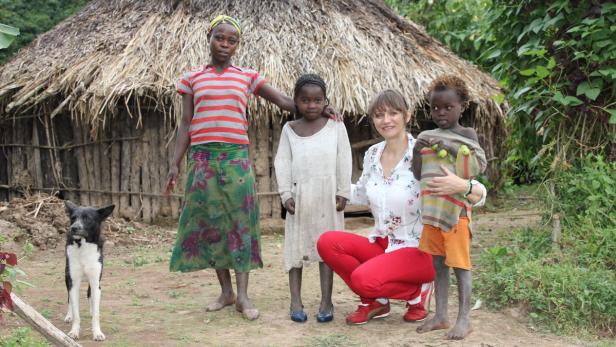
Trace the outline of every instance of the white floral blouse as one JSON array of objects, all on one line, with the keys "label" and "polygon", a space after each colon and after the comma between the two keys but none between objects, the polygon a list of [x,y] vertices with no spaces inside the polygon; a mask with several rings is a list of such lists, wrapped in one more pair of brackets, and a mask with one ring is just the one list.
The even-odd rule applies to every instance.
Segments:
[{"label": "white floral blouse", "polygon": [[[352,184],[350,204],[369,205],[375,220],[375,226],[368,236],[370,242],[374,242],[377,237],[388,237],[388,246],[385,251],[387,253],[405,247],[418,247],[423,227],[421,216],[420,183],[415,178],[411,170],[412,154],[415,141],[412,135],[408,133],[408,149],[401,161],[396,165],[389,177],[384,177],[383,171],[380,161],[381,155],[385,146],[385,142],[381,142],[370,147],[365,153],[362,174],[356,184]],[[483,199],[473,206],[482,206],[485,202],[486,188],[474,180],[472,184],[479,184],[483,189]]]}]

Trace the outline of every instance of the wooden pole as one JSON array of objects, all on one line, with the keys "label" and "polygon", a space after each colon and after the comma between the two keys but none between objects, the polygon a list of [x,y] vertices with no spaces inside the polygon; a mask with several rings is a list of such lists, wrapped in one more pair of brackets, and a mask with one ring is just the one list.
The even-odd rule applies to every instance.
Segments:
[{"label": "wooden pole", "polygon": [[[141,164],[143,160],[142,144],[143,138],[140,142],[131,142],[131,164],[130,171],[131,169],[130,190],[132,192],[138,192],[142,191],[141,186]],[[135,195],[131,195],[131,208],[133,212],[133,216],[130,218],[140,219],[142,207],[141,200],[141,196]],[[130,127],[132,135],[142,135],[142,129],[137,129],[135,123],[131,123],[131,127]]]},{"label": "wooden pole", "polygon": [[[169,160],[167,151],[166,144],[167,125],[164,118],[163,118],[159,127],[158,161],[159,165],[158,164],[159,185],[158,190],[163,193],[164,186],[166,183],[166,178],[169,168],[168,164]],[[160,206],[160,214],[164,216],[171,216],[171,207],[169,198],[158,198]]]},{"label": "wooden pole", "polygon": [[[160,133],[159,129],[164,126],[164,122],[160,113],[153,113],[150,115],[151,121],[149,124],[151,134],[149,151],[150,183],[149,191],[153,193],[161,193],[160,182],[160,176],[159,171],[160,167],[159,148],[161,145]],[[151,217],[153,221],[159,216],[161,206],[160,199],[152,197],[150,200],[151,202]]]},{"label": "wooden pole", "polygon": [[[43,186],[43,173],[41,165],[41,154],[39,148],[32,148],[33,152],[32,159],[30,162],[33,167],[30,171],[34,177],[33,181],[35,186]],[[32,124],[32,143],[35,147],[39,145],[39,135],[37,123],[38,123],[38,118],[34,118]]]},{"label": "wooden pole", "polygon": [[[175,219],[179,217],[180,209],[180,199],[172,197],[170,200],[171,216]],[[182,193],[184,189],[182,177],[185,173],[184,165],[179,165],[179,171],[175,189],[176,193]],[[177,135],[172,134],[171,137],[173,139],[170,143],[167,149],[167,157],[166,159],[169,164],[168,167],[172,166],[170,165],[173,158],[175,147],[175,143],[177,139]]]},{"label": "wooden pole", "polygon": [[[121,189],[120,184],[121,176],[120,178],[121,152],[121,143],[117,141],[112,142],[110,150],[110,172],[111,186],[110,190],[114,191],[118,191]],[[111,198],[112,202],[116,207],[113,213],[115,217],[120,216],[120,209],[121,211],[120,201],[121,197],[117,195],[112,195]],[[120,124],[114,122],[110,124],[112,138],[118,137],[119,133]]]},{"label": "wooden pole", "polygon": [[[101,181],[99,189],[106,191],[112,190],[111,185],[112,187],[111,168],[111,144],[101,144],[99,149],[100,155],[101,170],[100,179]],[[99,207],[106,206],[112,203],[112,196],[106,195],[101,195],[102,200]],[[102,129],[100,136],[104,136],[109,130]]]},{"label": "wooden pole", "polygon": [[[103,189],[103,175],[102,169],[103,165],[101,161],[102,160],[101,155],[103,145],[99,144],[91,147],[86,150],[91,154],[92,158],[93,166],[93,174],[91,183],[93,183],[92,189],[99,190]],[[104,196],[100,194],[96,194],[90,197],[96,201],[92,205],[99,207],[103,205]],[[95,136],[99,137],[102,136],[101,130],[97,129],[98,134]]]},{"label": "wooden pole", "polygon": [[14,308],[14,313],[25,321],[36,330],[40,333],[50,342],[56,346],[67,347],[80,347],[81,345],[60,330],[52,324],[33,308],[13,293],[10,293]]},{"label": "wooden pole", "polygon": [[[142,178],[141,186],[141,190],[147,192],[152,192],[151,177],[152,161],[153,127],[152,116],[148,116],[143,118],[143,129],[144,135],[142,143],[142,157],[143,159],[141,167],[141,174]],[[142,200],[143,220],[147,223],[152,223],[153,211],[152,198],[148,196],[143,196]]]},{"label": "wooden pole", "polygon": [[[119,168],[120,179],[119,186],[120,191],[130,191],[131,173],[131,150],[132,142],[123,140],[119,142],[121,147],[121,164]],[[119,205],[116,209],[120,217],[127,218],[134,218],[134,213],[130,204],[130,195],[121,195],[119,199]],[[130,136],[131,119],[127,114],[122,114],[121,117],[124,118],[120,131],[122,137]]]},{"label": "wooden pole", "polygon": [[[78,173],[78,184],[80,189],[87,190],[91,188],[89,184],[89,177],[87,167],[90,163],[86,163],[86,159],[85,152],[88,149],[84,147],[79,147],[74,152],[75,156],[74,158],[79,164],[77,165]],[[83,143],[84,141],[83,130],[78,120],[72,120],[71,124],[73,128],[73,143]],[[80,192],[79,197],[81,205],[88,206],[90,205],[90,194],[85,192]]]},{"label": "wooden pole", "polygon": [[[270,190],[274,192],[278,190],[276,177],[274,167],[273,169],[273,164],[278,147],[280,139],[282,128],[282,115],[279,115],[279,117],[272,117],[272,144],[271,151],[272,155],[271,168],[272,177],[271,182],[271,186]],[[280,199],[276,197],[271,198],[272,214],[272,218],[277,219],[281,219],[281,206]]]},{"label": "wooden pole", "polygon": [[[87,172],[88,187],[92,190],[96,190],[97,188],[96,182],[95,165],[99,165],[94,162],[93,151],[99,149],[95,146],[92,146],[84,148],[84,153],[85,159],[84,166],[86,166]],[[90,138],[88,129],[89,127],[83,120],[81,126],[82,138],[82,142],[87,142]],[[96,194],[89,194],[89,205],[92,206],[92,205],[97,206],[99,198]]]},{"label": "wooden pole", "polygon": [[[270,145],[269,136],[270,134],[269,119],[264,116],[255,121],[251,124],[254,129],[253,135],[251,143],[255,144],[253,148],[255,152],[252,156],[256,159],[252,162],[255,170],[255,174],[257,190],[270,190]],[[260,199],[259,201],[260,217],[263,218],[271,218],[271,199]]]}]

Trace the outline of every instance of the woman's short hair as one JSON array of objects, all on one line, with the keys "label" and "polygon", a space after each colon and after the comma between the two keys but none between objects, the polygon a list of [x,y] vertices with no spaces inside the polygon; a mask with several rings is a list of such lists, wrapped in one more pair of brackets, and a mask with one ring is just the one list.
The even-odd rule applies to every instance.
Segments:
[{"label": "woman's short hair", "polygon": [[373,117],[378,110],[383,108],[387,106],[393,109],[403,112],[408,112],[408,105],[405,99],[401,93],[395,90],[391,89],[386,89],[377,94],[372,100],[368,108],[368,116]]}]

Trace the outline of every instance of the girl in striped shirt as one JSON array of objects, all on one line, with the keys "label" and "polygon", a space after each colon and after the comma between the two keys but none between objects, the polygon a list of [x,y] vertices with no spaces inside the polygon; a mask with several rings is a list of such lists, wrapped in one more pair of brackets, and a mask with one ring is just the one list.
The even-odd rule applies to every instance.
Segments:
[{"label": "girl in striped shirt", "polygon": [[[263,267],[260,248],[259,212],[254,176],[248,156],[248,122],[246,118],[246,105],[250,94],[261,96],[286,111],[294,111],[294,100],[268,84],[262,76],[254,70],[234,65],[231,61],[241,41],[241,28],[237,20],[222,14],[211,21],[208,34],[211,61],[207,64],[184,74],[177,83],[177,90],[182,96],[182,115],[178,130],[174,154],[167,179],[166,192],[172,191],[175,186],[181,160],[188,149],[188,166],[184,204],[179,221],[177,237],[170,261],[170,271],[188,272],[209,268],[215,269],[221,288],[221,295],[206,307],[206,311],[216,311],[232,304],[247,320],[257,319],[260,313],[251,303],[247,294],[249,270]],[[229,270],[235,270],[237,286],[237,299],[234,293]]]}]

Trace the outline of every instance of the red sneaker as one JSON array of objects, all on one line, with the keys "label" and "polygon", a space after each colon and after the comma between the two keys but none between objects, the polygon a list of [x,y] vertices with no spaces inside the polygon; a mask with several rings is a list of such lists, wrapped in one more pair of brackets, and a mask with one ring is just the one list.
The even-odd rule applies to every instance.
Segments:
[{"label": "red sneaker", "polygon": [[347,315],[346,320],[347,324],[358,325],[367,323],[370,319],[377,318],[382,318],[388,316],[390,311],[390,306],[389,302],[386,304],[381,304],[375,300],[367,304],[359,305],[356,311]]},{"label": "red sneaker", "polygon": [[417,322],[422,321],[426,319],[428,315],[428,313],[425,309],[422,303],[411,305],[407,303],[406,306],[408,308],[406,313],[405,313],[403,317],[404,321],[411,322]]}]

